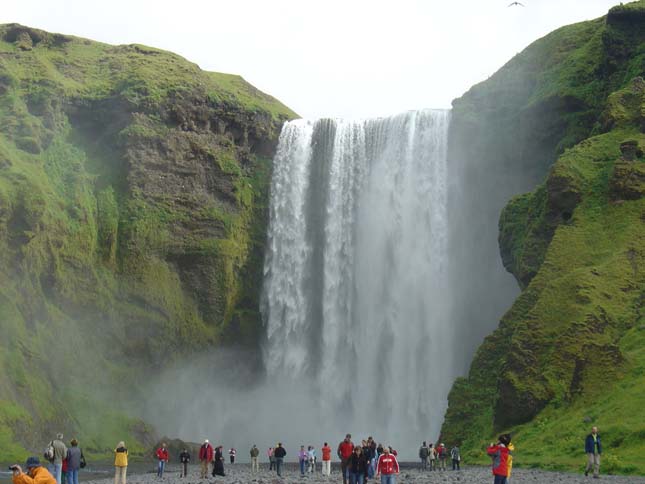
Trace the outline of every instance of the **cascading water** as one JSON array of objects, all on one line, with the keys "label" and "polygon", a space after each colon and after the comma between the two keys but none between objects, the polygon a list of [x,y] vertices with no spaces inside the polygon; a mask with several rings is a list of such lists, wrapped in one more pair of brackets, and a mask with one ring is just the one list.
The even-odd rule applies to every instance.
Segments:
[{"label": "cascading water", "polygon": [[294,391],[308,394],[308,418],[296,425],[306,428],[300,434],[332,441],[348,431],[407,448],[436,437],[443,417],[448,389],[462,367],[464,355],[455,355],[455,329],[451,319],[450,265],[447,238],[447,172],[446,159],[449,111],[423,110],[382,119],[359,121],[326,120],[289,122],[284,126],[274,162],[263,305],[266,334],[264,357],[268,382],[289,380]]}]

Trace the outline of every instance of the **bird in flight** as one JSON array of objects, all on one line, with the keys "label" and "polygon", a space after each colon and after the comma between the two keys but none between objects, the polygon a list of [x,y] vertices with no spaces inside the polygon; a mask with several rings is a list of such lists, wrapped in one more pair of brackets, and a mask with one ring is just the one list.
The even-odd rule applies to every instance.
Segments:
[{"label": "bird in flight", "polygon": [[517,1],[515,1],[511,3],[507,6],[509,7],[514,6],[520,6],[524,7],[525,6],[521,3]]}]

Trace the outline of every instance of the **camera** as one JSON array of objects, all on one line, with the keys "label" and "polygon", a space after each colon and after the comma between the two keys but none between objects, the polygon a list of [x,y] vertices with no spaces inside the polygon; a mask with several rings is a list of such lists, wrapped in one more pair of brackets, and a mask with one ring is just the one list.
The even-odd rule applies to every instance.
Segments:
[{"label": "camera", "polygon": [[13,466],[9,466],[8,468],[10,471],[14,471],[17,470],[17,466],[15,465],[11,465]]}]

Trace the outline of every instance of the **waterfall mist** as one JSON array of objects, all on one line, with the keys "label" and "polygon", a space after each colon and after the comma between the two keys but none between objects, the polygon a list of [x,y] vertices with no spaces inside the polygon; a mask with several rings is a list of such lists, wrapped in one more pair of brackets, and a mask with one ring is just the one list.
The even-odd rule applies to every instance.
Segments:
[{"label": "waterfall mist", "polygon": [[[496,239],[496,220],[481,220],[470,227],[453,225],[473,223],[473,198],[482,195],[475,184],[464,188],[463,163],[447,164],[450,111],[424,110],[381,119],[353,121],[323,119],[315,121],[297,120],[284,124],[274,162],[262,305],[265,334],[262,346],[264,374],[258,377],[244,364],[255,357],[222,349],[166,372],[153,385],[152,395],[167,403],[149,412],[161,430],[193,441],[207,438],[239,449],[242,458],[253,443],[265,448],[282,440],[293,458],[298,445],[336,444],[349,431],[358,439],[371,436],[400,450],[404,460],[414,460],[420,441],[438,438],[452,382],[466,370],[476,344],[493,328],[514,295],[513,280],[504,272],[498,254],[491,255]],[[482,317],[477,319],[469,297],[480,303],[492,295],[491,304],[481,308]],[[506,285],[501,294],[484,280],[487,276]],[[464,257],[462,249],[470,247],[485,260]],[[462,279],[483,270],[476,284]],[[477,234],[477,226],[492,225],[485,233]],[[167,397],[169,386],[176,397]]]}]

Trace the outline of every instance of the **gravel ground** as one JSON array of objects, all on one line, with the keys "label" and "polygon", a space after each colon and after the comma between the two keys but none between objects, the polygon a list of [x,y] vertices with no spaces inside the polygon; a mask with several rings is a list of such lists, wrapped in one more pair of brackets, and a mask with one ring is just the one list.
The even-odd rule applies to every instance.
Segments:
[{"label": "gravel ground", "polygon": [[[211,477],[207,480],[200,479],[198,466],[190,466],[188,478],[180,478],[178,468],[174,466],[168,467],[163,479],[158,479],[154,473],[128,475],[127,484],[216,484],[221,483],[240,484],[245,483],[268,484],[323,483],[342,483],[342,479],[338,468],[333,468],[331,477],[324,477],[319,472],[301,477],[296,464],[285,464],[282,480],[273,472],[269,472],[265,463],[258,474],[252,474],[249,465],[245,464],[225,465],[226,477]],[[512,484],[521,484],[525,483],[538,484],[554,483],[575,484],[602,482],[621,484],[645,484],[645,477],[625,477],[601,475],[600,479],[593,479],[582,475],[519,468],[513,470]],[[403,468],[397,479],[397,484],[412,483],[470,483],[477,484],[481,483],[492,484],[493,480],[490,469],[481,467],[467,467],[460,471],[430,472],[422,473],[416,469],[408,468]],[[92,481],[87,481],[83,484],[113,484],[113,479],[101,479]]]}]

